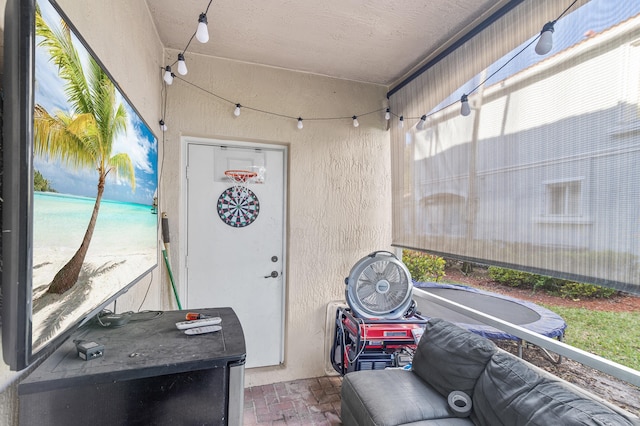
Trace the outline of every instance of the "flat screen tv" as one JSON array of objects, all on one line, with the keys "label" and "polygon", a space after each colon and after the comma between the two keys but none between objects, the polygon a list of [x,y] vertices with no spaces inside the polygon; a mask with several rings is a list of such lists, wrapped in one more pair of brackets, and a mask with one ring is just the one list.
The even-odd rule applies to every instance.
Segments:
[{"label": "flat screen tv", "polygon": [[48,0],[7,0],[5,14],[3,91],[2,253],[2,348],[4,361],[13,370],[21,370],[66,338],[155,268],[158,261],[158,217],[154,204],[157,185],[157,139],[110,74],[56,3]]}]

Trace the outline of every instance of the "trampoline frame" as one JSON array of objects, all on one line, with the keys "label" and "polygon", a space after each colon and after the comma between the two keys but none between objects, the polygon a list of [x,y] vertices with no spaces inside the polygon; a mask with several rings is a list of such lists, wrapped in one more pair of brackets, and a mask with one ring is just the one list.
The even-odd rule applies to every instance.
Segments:
[{"label": "trampoline frame", "polygon": [[[562,341],[567,325],[563,318],[556,313],[534,303],[496,293],[490,292],[463,285],[438,283],[434,282],[419,282],[414,280],[413,283],[415,288],[425,291],[429,288],[448,289],[470,292],[511,302],[521,305],[535,312],[540,318],[536,321],[526,324],[518,324],[522,327],[544,336]],[[474,333],[490,339],[499,340],[512,340],[517,342],[518,348],[518,356],[522,358],[525,341],[518,337],[488,325],[479,322],[471,323],[463,323],[456,321],[452,321],[456,324]],[[553,363],[559,364],[562,358],[560,355],[554,356],[544,348],[540,347]],[[421,312],[423,317],[430,318],[428,312]]]}]

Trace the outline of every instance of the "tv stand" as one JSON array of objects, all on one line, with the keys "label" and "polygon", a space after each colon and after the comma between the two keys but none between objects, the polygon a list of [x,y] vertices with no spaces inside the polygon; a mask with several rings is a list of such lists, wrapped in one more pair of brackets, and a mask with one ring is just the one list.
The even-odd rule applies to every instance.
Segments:
[{"label": "tv stand", "polygon": [[[21,425],[163,425],[193,424],[204,425],[241,425],[244,393],[244,366],[246,354],[244,336],[239,320],[231,308],[197,309],[200,314],[222,317],[222,331],[187,337],[174,323],[185,320],[186,311],[166,311],[154,319],[148,315],[133,314],[130,322],[118,328],[104,327],[93,321],[79,328],[18,386]],[[86,361],[79,357],[74,339],[104,345],[104,353]]]}]

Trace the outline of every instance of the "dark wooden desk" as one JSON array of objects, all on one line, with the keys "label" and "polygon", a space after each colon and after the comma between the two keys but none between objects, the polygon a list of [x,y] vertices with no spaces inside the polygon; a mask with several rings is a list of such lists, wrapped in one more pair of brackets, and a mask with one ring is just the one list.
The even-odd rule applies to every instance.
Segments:
[{"label": "dark wooden desk", "polygon": [[[133,314],[130,322],[119,328],[106,328],[92,322],[80,328],[27,377],[18,386],[21,425],[197,425],[242,424],[244,385],[245,342],[241,324],[231,308],[198,309],[197,312],[222,318],[222,331],[189,337],[175,327],[175,323],[184,320],[187,311],[168,311],[153,319],[153,313]],[[92,341],[104,345],[104,356],[87,361],[79,358],[74,340]]]}]

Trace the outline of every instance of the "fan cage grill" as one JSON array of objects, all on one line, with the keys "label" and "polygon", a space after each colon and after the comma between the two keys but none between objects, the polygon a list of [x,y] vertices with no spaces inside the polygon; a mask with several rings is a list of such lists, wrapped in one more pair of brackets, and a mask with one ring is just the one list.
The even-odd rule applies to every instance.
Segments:
[{"label": "fan cage grill", "polygon": [[352,310],[356,315],[366,318],[376,318],[395,319],[401,317],[407,310],[411,302],[412,286],[410,274],[405,265],[390,253],[391,256],[384,257],[370,255],[360,260],[353,268],[347,282],[347,301]]}]

